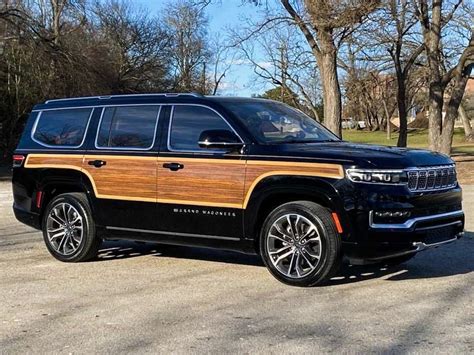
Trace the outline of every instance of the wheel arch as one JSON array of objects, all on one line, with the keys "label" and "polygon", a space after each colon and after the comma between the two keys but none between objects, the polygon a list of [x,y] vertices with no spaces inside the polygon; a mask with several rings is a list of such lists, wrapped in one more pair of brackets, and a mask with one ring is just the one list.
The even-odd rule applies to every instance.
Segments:
[{"label": "wheel arch", "polygon": [[337,189],[333,184],[335,179],[330,179],[317,177],[299,176],[271,176],[261,181],[255,188],[244,211],[244,228],[245,238],[253,240],[256,252],[258,249],[258,244],[260,228],[268,214],[277,207],[285,203],[304,200],[314,202],[339,214],[343,211],[343,204]]},{"label": "wheel arch", "polygon": [[42,221],[42,217],[45,210],[50,201],[55,197],[61,194],[77,192],[84,193],[88,199],[91,209],[94,210],[93,200],[95,196],[92,183],[87,175],[78,170],[68,169],[52,169],[43,169],[41,176],[38,181],[37,191],[38,190],[42,191],[42,195],[41,208],[39,209],[40,217],[40,221]]}]

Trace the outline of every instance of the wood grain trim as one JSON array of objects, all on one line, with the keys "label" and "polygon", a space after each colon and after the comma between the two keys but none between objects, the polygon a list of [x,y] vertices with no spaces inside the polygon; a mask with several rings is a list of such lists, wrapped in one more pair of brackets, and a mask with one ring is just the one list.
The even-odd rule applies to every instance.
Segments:
[{"label": "wood grain trim", "polygon": [[250,199],[253,191],[260,181],[268,177],[273,176],[285,176],[283,175],[292,176],[301,176],[318,177],[322,177],[321,173],[307,172],[296,171],[286,170],[274,170],[276,171],[271,171],[267,173],[262,174],[255,179],[254,179],[249,188],[245,196],[245,199],[242,206],[243,209],[246,209]]},{"label": "wood grain trim", "polygon": [[105,155],[84,155],[62,154],[33,154],[28,154],[24,167],[37,169],[42,168],[69,169],[79,171],[88,177],[92,185],[96,197],[98,198],[133,201],[156,202],[156,198],[137,197],[131,196],[111,194],[103,194],[98,191],[95,180],[91,173],[82,167],[85,159],[118,159],[118,157],[130,159],[156,160],[156,157],[125,156]]},{"label": "wood grain trim", "polygon": [[245,196],[242,206],[243,209],[246,209],[254,189],[263,179],[272,176],[281,176],[285,175],[290,176],[300,176],[323,177],[337,179],[342,179],[344,176],[344,171],[342,166],[338,164],[318,163],[293,162],[273,161],[265,161],[249,160],[247,162],[246,173]]},{"label": "wood grain trim", "polygon": [[[162,156],[158,165],[157,194],[158,202],[181,204],[233,208],[242,209],[245,180],[245,160],[219,159],[185,158],[174,157],[163,159]],[[162,162],[174,162],[183,164],[184,169],[173,171],[162,167]]]},{"label": "wood grain trim", "polygon": [[[157,172],[157,157],[126,155],[128,156],[102,155],[94,155],[86,154],[84,157],[84,162],[82,167],[83,171],[87,171],[93,178],[94,183],[97,196],[103,198],[118,199],[134,201],[156,202]],[[108,162],[104,167],[97,168],[86,163],[93,161],[99,159]]]},{"label": "wood grain trim", "polygon": [[245,160],[237,159],[223,159],[201,158],[188,158],[168,156],[166,157],[158,157],[158,161],[161,162],[170,162],[174,161],[184,163],[188,162],[191,163],[195,163],[222,164],[241,165],[245,165],[246,161]]},{"label": "wood grain trim", "polygon": [[[25,168],[51,168],[70,169],[82,172],[90,179],[95,195],[99,198],[134,201],[153,202],[172,204],[176,204],[243,209],[247,207],[253,191],[260,181],[268,177],[282,175],[324,177],[336,179],[341,179],[345,176],[342,165],[336,164],[256,160],[220,159],[196,158],[186,158],[169,156],[165,157],[148,157],[132,155],[84,155],[62,154],[28,154],[25,164]],[[154,198],[141,196],[137,197],[133,196],[99,193],[94,178],[90,172],[83,168],[83,162],[90,159],[121,160],[169,162],[173,161],[187,163],[245,165],[245,177],[244,192],[242,196],[242,203],[206,201],[202,201],[194,199]]]}]

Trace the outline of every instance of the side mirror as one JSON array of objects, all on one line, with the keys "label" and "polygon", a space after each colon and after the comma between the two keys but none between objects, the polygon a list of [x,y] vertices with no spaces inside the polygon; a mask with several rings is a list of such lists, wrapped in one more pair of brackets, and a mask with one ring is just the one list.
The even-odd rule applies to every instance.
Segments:
[{"label": "side mirror", "polygon": [[244,145],[236,135],[236,134],[229,130],[204,130],[200,135],[198,143],[201,148],[217,149],[221,149],[228,150],[240,148]]}]

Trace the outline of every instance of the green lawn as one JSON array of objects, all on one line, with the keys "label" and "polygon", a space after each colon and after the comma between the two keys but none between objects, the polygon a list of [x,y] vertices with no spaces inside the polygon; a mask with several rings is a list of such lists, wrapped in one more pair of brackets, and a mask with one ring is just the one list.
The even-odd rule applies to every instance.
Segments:
[{"label": "green lawn", "polygon": [[[373,132],[367,131],[347,130],[343,130],[343,140],[361,143],[366,143],[392,146],[396,146],[398,138],[398,133],[392,133],[391,140],[387,139],[387,134],[383,131],[377,131]],[[460,128],[456,128],[453,140],[453,154],[474,154],[474,144],[464,142],[464,131]],[[417,130],[408,134],[408,146],[416,148],[428,148],[428,141],[427,130]]]}]

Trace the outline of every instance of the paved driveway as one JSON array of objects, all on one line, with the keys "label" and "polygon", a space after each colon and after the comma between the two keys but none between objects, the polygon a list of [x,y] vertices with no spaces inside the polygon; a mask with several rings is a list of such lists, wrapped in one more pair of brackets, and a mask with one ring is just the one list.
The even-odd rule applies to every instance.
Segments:
[{"label": "paved driveway", "polygon": [[467,212],[467,235],[457,243],[420,254],[404,266],[386,269],[373,267],[344,267],[340,274],[326,287],[304,289],[285,286],[273,279],[256,257],[202,249],[125,243],[106,243],[98,261],[79,264],[65,264],[54,260],[45,249],[39,232],[17,223],[12,216],[10,185],[0,181],[0,353],[53,353],[142,352],[310,352],[324,351],[375,352],[424,352],[463,353],[474,352],[474,255],[474,186],[465,186],[465,208]]}]

